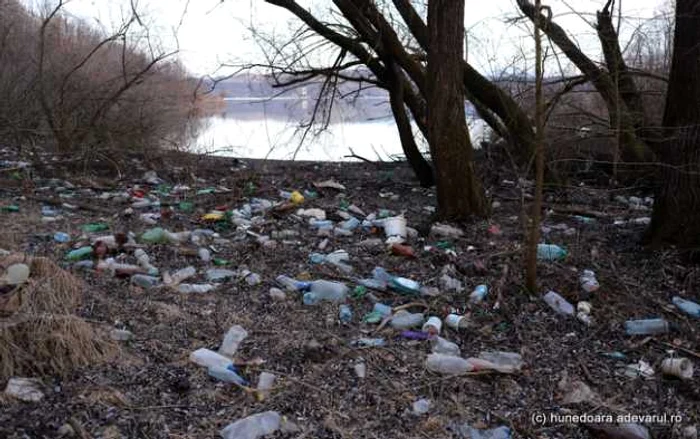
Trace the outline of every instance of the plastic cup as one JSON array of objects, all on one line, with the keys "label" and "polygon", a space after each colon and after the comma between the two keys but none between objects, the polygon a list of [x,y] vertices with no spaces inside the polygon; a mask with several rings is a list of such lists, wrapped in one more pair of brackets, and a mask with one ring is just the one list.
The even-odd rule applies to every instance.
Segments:
[{"label": "plastic cup", "polygon": [[671,375],[683,379],[691,379],[693,375],[693,364],[689,359],[685,358],[668,358],[664,359],[661,365],[662,372],[667,375]]},{"label": "plastic cup", "polygon": [[401,216],[396,217],[392,217],[384,219],[384,227],[385,233],[387,237],[398,236],[405,239],[407,236],[407,222],[405,218]]},{"label": "plastic cup", "polygon": [[435,316],[431,316],[423,325],[422,330],[431,334],[432,335],[439,335],[442,327],[442,322],[440,318]]},{"label": "plastic cup", "polygon": [[445,322],[447,326],[453,329],[458,330],[462,328],[466,327],[467,322],[467,318],[464,316],[456,314],[450,314],[445,318]]}]

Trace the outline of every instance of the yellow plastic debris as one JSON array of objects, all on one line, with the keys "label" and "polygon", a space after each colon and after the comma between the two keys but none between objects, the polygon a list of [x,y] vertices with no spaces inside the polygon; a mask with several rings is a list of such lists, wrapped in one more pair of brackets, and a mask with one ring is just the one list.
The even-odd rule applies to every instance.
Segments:
[{"label": "yellow plastic debris", "polygon": [[303,203],[304,199],[304,197],[301,193],[297,191],[293,191],[290,197],[290,201],[294,204],[299,204]]},{"label": "yellow plastic debris", "polygon": [[202,219],[206,221],[219,221],[223,219],[224,218],[224,214],[220,212],[211,212],[204,215],[203,215]]}]

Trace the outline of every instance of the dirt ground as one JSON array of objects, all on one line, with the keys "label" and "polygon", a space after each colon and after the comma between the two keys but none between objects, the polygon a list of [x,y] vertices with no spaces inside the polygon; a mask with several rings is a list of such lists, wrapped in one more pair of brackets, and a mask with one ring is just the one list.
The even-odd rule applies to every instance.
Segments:
[{"label": "dirt ground", "polygon": [[[458,438],[454,425],[467,423],[478,428],[509,426],[515,438],[603,438],[583,424],[554,417],[566,415],[666,415],[669,423],[645,422],[654,438],[681,438],[683,428],[700,424],[700,385],[697,377],[683,381],[660,374],[661,361],[668,356],[687,357],[700,369],[700,321],[679,312],[670,301],[675,294],[700,303],[700,268],[683,262],[673,250],[651,252],[640,246],[644,225],[613,223],[650,215],[614,200],[616,196],[650,196],[641,188],[598,188],[583,184],[548,191],[545,227],[567,224],[544,235],[544,241],[566,247],[570,254],[564,261],[539,263],[541,294],[532,296],[524,292],[521,255],[522,227],[519,214],[526,185],[495,178],[488,188],[491,199],[500,203],[489,220],[458,225],[466,234],[457,240],[430,237],[435,191],[419,188],[404,164],[263,162],[182,157],[154,169],[167,185],[186,184],[193,190],[160,198],[163,206],[187,200],[196,204],[193,213],[175,209],[157,225],[172,231],[212,228],[223,238],[213,245],[232,270],[244,266],[263,278],[257,286],[233,279],[209,294],[182,294],[166,288],[142,289],[102,271],[75,271],[86,282],[79,315],[101,330],[126,329],[135,334],[110,361],[76,370],[64,377],[43,376],[45,399],[35,404],[4,397],[0,400],[0,438],[57,438],[63,425],[72,422],[76,437],[107,438],[214,438],[230,422],[262,411],[275,410],[297,425],[297,431],[270,436],[294,438]],[[252,196],[280,202],[279,190],[316,190],[318,198],[305,200],[301,208],[324,208],[333,221],[338,209],[352,203],[368,214],[386,209],[403,214],[420,235],[409,241],[418,257],[393,256],[384,246],[366,248],[357,245],[365,239],[385,236],[358,229],[350,237],[331,237],[324,252],[347,249],[356,277],[370,277],[374,266],[437,288],[443,267],[452,263],[466,290],[460,293],[441,290],[436,297],[410,298],[394,292],[373,292],[382,302],[394,306],[419,301],[428,314],[442,317],[454,310],[468,315],[469,326],[459,331],[443,327],[442,337],[459,344],[463,357],[477,356],[483,350],[520,352],[526,365],[515,375],[481,372],[455,377],[429,373],[425,365],[431,342],[406,339],[394,329],[361,322],[373,304],[366,295],[349,299],[354,315],[349,325],[338,322],[338,305],[304,306],[300,295],[287,294],[287,300],[275,301],[268,295],[277,275],[345,281],[352,289],[356,285],[344,274],[328,266],[311,264],[308,258],[323,239],[292,211],[266,212],[264,221],[250,230],[262,235],[289,229],[301,233],[268,249],[227,221],[206,224],[200,217],[215,207],[238,208]],[[101,174],[64,173],[58,165],[29,174],[0,170],[0,206],[19,205],[19,212],[0,212],[0,248],[48,257],[70,270],[64,256],[78,241],[56,243],[52,235],[60,230],[78,238],[82,224],[107,222],[110,232],[131,231],[138,235],[153,226],[140,221],[138,209],[132,216],[122,214],[129,204],[99,199],[102,192],[132,189],[136,183],[153,192],[155,187],[137,181],[147,169],[135,161],[119,180],[109,168]],[[227,329],[237,323],[249,332],[236,355],[237,360],[263,359],[264,363],[240,369],[253,386],[262,370],[278,376],[272,395],[263,401],[235,386],[213,380],[204,369],[187,360],[191,352],[202,347],[217,350]],[[196,266],[201,283],[207,264],[169,244],[144,246],[160,271]],[[553,289],[573,303],[587,298],[592,305],[592,326],[554,313],[540,296]],[[651,337],[624,335],[624,320],[659,316],[677,325],[677,331]],[[573,391],[559,386],[564,377],[587,384],[597,397],[577,404],[564,401]],[[59,207],[62,218],[52,222],[42,221],[41,208],[49,198],[80,206],[74,210]],[[594,269],[602,288],[586,298],[577,279],[582,269]],[[644,359],[656,372],[650,379],[625,377],[619,370]],[[469,293],[479,283],[492,287],[482,304],[468,304]],[[384,337],[385,347],[356,347],[350,341],[363,337]],[[412,415],[411,404],[422,397],[432,401],[428,414]],[[316,189],[313,183],[333,178],[347,189]],[[230,192],[195,195],[198,189],[222,186]],[[352,367],[364,360],[367,377],[359,379]],[[586,224],[572,215],[585,211],[597,221]],[[624,360],[603,355],[612,352],[624,353]],[[0,377],[1,389],[10,377]]]}]

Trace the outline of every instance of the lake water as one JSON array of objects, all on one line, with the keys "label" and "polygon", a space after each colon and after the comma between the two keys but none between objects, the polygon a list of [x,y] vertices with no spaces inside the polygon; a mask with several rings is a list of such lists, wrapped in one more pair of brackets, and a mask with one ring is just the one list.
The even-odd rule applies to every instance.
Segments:
[{"label": "lake water", "polygon": [[[353,154],[372,160],[386,160],[403,156],[397,128],[390,114],[386,101],[373,101],[335,106],[328,129],[320,130],[318,123],[305,136],[302,122],[309,120],[313,105],[294,99],[278,99],[252,101],[248,99],[228,99],[225,113],[207,119],[205,126],[198,138],[194,147],[197,152],[245,158],[289,159],[323,161],[338,161],[357,160],[348,156]],[[475,123],[472,139],[481,135],[480,123]],[[427,149],[420,133],[417,138],[420,147]]]}]

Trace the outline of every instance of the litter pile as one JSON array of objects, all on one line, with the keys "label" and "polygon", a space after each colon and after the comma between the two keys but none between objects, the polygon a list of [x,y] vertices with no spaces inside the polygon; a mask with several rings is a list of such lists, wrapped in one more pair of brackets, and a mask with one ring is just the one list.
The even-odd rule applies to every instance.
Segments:
[{"label": "litter pile", "polygon": [[[0,357],[7,395],[27,395],[23,400],[36,400],[32,380],[86,365],[102,385],[116,388],[139,406],[174,407],[156,421],[137,410],[121,410],[117,427],[126,437],[136,423],[153,438],[170,434],[254,438],[275,434],[325,437],[405,437],[509,438],[514,437],[585,437],[604,428],[609,437],[645,438],[668,427],[644,419],[614,420],[601,425],[552,422],[533,427],[531,415],[538,411],[561,415],[586,411],[651,413],[658,408],[658,385],[672,395],[665,405],[676,416],[674,431],[687,433],[699,421],[697,395],[680,390],[695,383],[700,307],[687,270],[677,274],[685,283],[647,276],[638,279],[639,249],[629,250],[631,239],[643,229],[653,198],[613,196],[604,210],[552,203],[542,224],[543,242],[537,247],[542,293],[534,297],[522,292],[520,206],[508,201],[531,190],[530,182],[505,180],[492,190],[494,214],[490,222],[466,226],[431,221],[435,194],[386,178],[373,178],[361,165],[342,173],[333,167],[294,168],[292,174],[279,163],[267,175],[264,168],[226,170],[219,179],[162,178],[152,170],[119,186],[82,185],[56,179],[39,182],[33,199],[9,190],[2,193],[0,218],[8,228],[24,214],[33,218],[33,226],[12,250],[26,253],[6,255],[0,263],[0,307],[14,323],[0,329]],[[84,291],[91,304],[79,312],[104,326],[132,360],[111,369],[92,363],[110,353],[110,345],[96,336],[96,329],[75,315]],[[95,381],[77,380],[53,399],[85,409],[82,393]],[[81,421],[97,435],[111,427],[92,415]],[[662,260],[644,271],[664,272]]]}]

